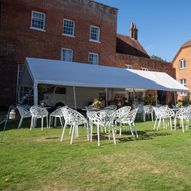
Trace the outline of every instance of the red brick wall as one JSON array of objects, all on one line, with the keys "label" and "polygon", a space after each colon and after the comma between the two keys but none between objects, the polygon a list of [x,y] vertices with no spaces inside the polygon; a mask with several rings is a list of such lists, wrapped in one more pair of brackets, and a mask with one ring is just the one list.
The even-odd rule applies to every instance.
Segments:
[{"label": "red brick wall", "polygon": [[[11,87],[16,84],[16,72],[17,64],[24,62],[25,57],[35,57],[55,59],[61,59],[61,48],[69,48],[73,49],[73,58],[75,62],[88,63],[88,52],[94,52],[100,54],[100,64],[105,65],[115,65],[116,33],[117,10],[113,8],[100,4],[90,0],[45,0],[1,0],[1,16],[0,43],[0,47],[1,51],[0,56],[1,62],[0,73],[4,73],[9,68],[11,76],[14,80],[7,83],[5,88],[0,86],[0,91],[3,93],[6,87],[10,88],[8,94],[15,96],[15,87],[13,90]],[[31,15],[32,10],[42,12],[46,14],[46,23],[45,32],[30,29]],[[63,19],[65,18],[70,19],[75,21],[75,37],[70,37],[62,36]],[[90,25],[94,25],[99,26],[101,30],[100,39],[100,43],[89,42],[89,31]],[[13,53],[13,61],[9,62],[9,57],[6,52],[10,52],[10,46]],[[0,76],[0,81],[5,81],[2,76]],[[0,106],[2,103],[1,94],[0,97]],[[9,104],[9,99],[7,99],[7,104]]]},{"label": "red brick wall", "polygon": [[115,66],[118,67],[125,67],[125,65],[132,65],[133,69],[141,69],[141,67],[148,68],[149,71],[154,71],[165,72],[174,78],[175,78],[175,70],[173,68],[171,63],[162,62],[150,59],[151,58],[136,57],[136,56],[121,54],[117,53],[116,56],[116,62]]}]

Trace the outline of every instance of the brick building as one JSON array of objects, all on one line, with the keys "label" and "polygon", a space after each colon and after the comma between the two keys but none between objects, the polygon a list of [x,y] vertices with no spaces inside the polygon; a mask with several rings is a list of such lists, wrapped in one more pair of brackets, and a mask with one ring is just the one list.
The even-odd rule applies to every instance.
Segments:
[{"label": "brick building", "polygon": [[0,78],[0,92],[4,92],[0,94],[0,105],[14,103],[16,95],[17,73],[18,64],[23,64],[26,56],[33,57],[56,59],[61,59],[69,61],[107,65],[114,65],[115,61],[116,33],[117,13],[117,9],[89,0],[44,0],[40,1],[30,0],[2,0],[0,3],[1,12],[0,31]]},{"label": "brick building", "polygon": [[1,0],[0,5],[1,12],[0,23],[0,91],[0,105],[8,105],[15,102],[18,66],[24,63],[25,57],[33,57],[53,59],[86,63],[112,66],[155,71],[164,71],[174,77],[174,71],[169,63],[164,63],[150,59],[147,53],[138,41],[138,31],[134,23],[131,27],[130,32],[130,36],[116,35],[117,23],[117,9],[91,0],[43,0],[39,1],[33,0]]},{"label": "brick building", "polygon": [[[190,93],[191,91],[191,39],[181,46],[174,58],[172,62],[173,66],[173,67],[176,71],[176,79],[182,84],[186,86],[190,89]],[[178,99],[184,99],[185,96],[188,96],[188,94],[186,94],[183,92],[178,94]]]}]

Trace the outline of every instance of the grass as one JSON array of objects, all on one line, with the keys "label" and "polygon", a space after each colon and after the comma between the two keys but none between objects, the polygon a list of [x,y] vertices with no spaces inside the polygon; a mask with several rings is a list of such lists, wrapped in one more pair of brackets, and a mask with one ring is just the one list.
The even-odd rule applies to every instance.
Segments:
[{"label": "grass", "polygon": [[[104,190],[117,191],[121,190],[132,191],[170,191],[191,191],[191,130],[183,134],[181,130],[173,131],[166,129],[161,129],[159,132],[152,130],[153,122],[140,123],[135,123],[138,130],[139,136],[138,140],[133,140],[128,132],[124,133],[122,137],[117,136],[117,144],[115,145],[103,135],[101,141],[101,146],[98,148],[96,136],[92,143],[86,141],[85,129],[80,128],[80,137],[74,140],[74,145],[69,145],[70,137],[67,130],[64,142],[60,142],[61,128],[44,129],[42,132],[39,127],[29,132],[29,124],[25,123],[24,128],[16,129],[16,124],[8,124],[10,129],[6,131],[3,141],[0,145],[0,190],[14,191],[21,190],[32,190],[55,191],[60,190],[73,191],[95,191]],[[1,130],[0,136],[3,135]]]}]

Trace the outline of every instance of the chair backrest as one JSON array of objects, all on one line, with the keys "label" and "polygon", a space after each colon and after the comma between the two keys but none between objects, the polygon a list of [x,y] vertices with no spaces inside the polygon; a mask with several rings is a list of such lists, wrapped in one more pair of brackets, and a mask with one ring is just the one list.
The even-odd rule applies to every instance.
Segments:
[{"label": "chair backrest", "polygon": [[21,117],[30,117],[31,115],[30,111],[23,106],[21,105],[19,105],[15,108],[17,108]]},{"label": "chair backrest", "polygon": [[48,113],[47,109],[41,106],[37,106],[39,105],[35,106],[37,105],[33,106],[30,108],[31,115],[35,117],[41,117],[49,115],[48,114]]},{"label": "chair backrest", "polygon": [[124,122],[122,123],[128,122],[133,123],[135,120],[138,110],[138,108],[136,108],[130,111],[130,112],[125,114],[122,116],[121,117],[120,119],[119,117],[119,121]]},{"label": "chair backrest", "polygon": [[125,114],[130,112],[131,108],[130,106],[125,106],[123,107],[118,109],[113,113],[113,117],[114,116],[117,118],[119,118]]},{"label": "chair backrest", "polygon": [[151,105],[144,105],[143,108],[144,113],[152,113],[153,111],[153,109]]},{"label": "chair backrest", "polygon": [[134,122],[136,117],[137,111],[138,113],[138,108],[136,108],[132,110],[129,112],[129,115],[131,122]]},{"label": "chair backrest", "polygon": [[77,125],[83,124],[87,123],[87,120],[82,114],[75,110],[71,108],[67,107],[62,107],[61,109],[65,122],[70,125],[74,124]]},{"label": "chair backrest", "polygon": [[63,108],[67,107],[68,106],[65,106],[61,107],[57,109],[50,114],[50,116],[63,116],[62,109]]}]

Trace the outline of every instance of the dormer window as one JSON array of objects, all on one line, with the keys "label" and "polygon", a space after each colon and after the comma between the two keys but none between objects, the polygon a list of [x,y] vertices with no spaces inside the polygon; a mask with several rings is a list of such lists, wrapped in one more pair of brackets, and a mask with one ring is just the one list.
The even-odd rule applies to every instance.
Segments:
[{"label": "dormer window", "polygon": [[180,60],[179,61],[179,68],[182,69],[186,68],[186,60],[182,59]]}]

